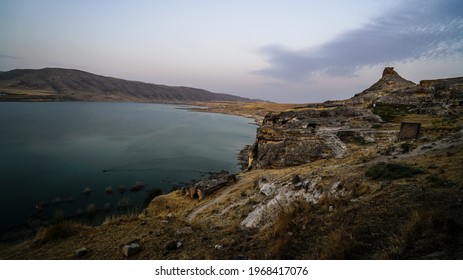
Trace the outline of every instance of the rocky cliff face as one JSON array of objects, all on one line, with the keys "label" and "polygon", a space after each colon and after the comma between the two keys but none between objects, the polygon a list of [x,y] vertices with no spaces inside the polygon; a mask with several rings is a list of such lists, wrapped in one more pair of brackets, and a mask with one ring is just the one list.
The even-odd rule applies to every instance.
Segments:
[{"label": "rocky cliff face", "polygon": [[324,158],[340,158],[346,153],[346,143],[351,141],[368,142],[375,142],[375,135],[371,128],[372,124],[380,122],[380,118],[367,109],[348,107],[338,107],[336,108],[318,108],[283,112],[279,114],[268,114],[263,121],[257,132],[257,137],[256,141],[249,151],[249,157],[248,168],[275,168],[300,165]]}]

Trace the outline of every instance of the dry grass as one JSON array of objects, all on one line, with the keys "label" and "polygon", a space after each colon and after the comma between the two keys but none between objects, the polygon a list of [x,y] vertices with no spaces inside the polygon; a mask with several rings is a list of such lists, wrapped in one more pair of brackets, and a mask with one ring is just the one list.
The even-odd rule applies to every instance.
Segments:
[{"label": "dry grass", "polygon": [[76,234],[85,227],[81,224],[76,222],[70,221],[60,221],[48,227],[40,229],[37,233],[34,239],[34,244],[41,243],[45,243],[50,242],[57,241],[68,238]]},{"label": "dry grass", "polygon": [[423,170],[404,164],[391,162],[385,163],[381,162],[371,166],[366,170],[365,175],[370,178],[377,180],[391,180],[409,177],[412,177],[418,174],[422,174]]},{"label": "dry grass", "polygon": [[287,250],[295,235],[299,228],[296,218],[309,213],[311,207],[306,201],[299,200],[292,203],[291,206],[286,209],[281,209],[272,225],[264,231],[260,233],[260,238],[262,243],[267,244],[267,248],[262,257],[265,259],[285,259],[292,258],[292,253]]},{"label": "dry grass", "polygon": [[438,251],[446,250],[450,242],[452,242],[452,234],[449,230],[449,220],[444,216],[432,209],[425,209],[421,208],[412,210],[408,218],[402,226],[398,233],[390,238],[390,246],[382,251],[378,256],[378,258],[385,259],[407,258],[419,254],[423,256]]},{"label": "dry grass", "polygon": [[109,215],[106,216],[104,221],[103,221],[102,225],[108,225],[113,224],[120,223],[124,221],[136,219],[141,214],[137,211],[128,211],[121,214],[117,214]]},{"label": "dry grass", "polygon": [[27,89],[7,88],[1,88],[0,91],[2,91],[14,94],[21,95],[40,96],[48,96],[55,95],[57,94],[53,92],[48,90],[35,90]]},{"label": "dry grass", "polygon": [[322,250],[318,254],[318,259],[324,259],[328,260],[339,259],[348,259],[355,251],[355,247],[356,241],[354,235],[349,231],[342,227],[334,230],[324,237],[325,240],[323,241],[324,245]]}]

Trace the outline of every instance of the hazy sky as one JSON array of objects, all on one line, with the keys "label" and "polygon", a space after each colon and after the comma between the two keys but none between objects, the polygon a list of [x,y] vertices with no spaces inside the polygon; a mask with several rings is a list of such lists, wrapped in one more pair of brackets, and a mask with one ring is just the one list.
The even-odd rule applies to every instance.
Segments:
[{"label": "hazy sky", "polygon": [[382,1],[360,0],[351,1],[341,0],[307,1],[285,0],[233,0],[194,0],[145,1],[85,0],[0,0],[0,71],[22,68],[61,67],[78,69],[102,75],[161,84],[190,86],[225,93],[280,102],[303,103],[347,98],[368,87],[379,79],[384,66],[393,66],[405,78],[417,82],[423,79],[463,76],[463,0],[398,0]]}]

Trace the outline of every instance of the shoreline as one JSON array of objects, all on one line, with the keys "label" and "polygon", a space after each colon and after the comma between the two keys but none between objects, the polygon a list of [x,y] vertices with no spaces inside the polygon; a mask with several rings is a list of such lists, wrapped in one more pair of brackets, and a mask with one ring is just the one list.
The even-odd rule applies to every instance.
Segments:
[{"label": "shoreline", "polygon": [[303,104],[286,104],[282,103],[262,102],[195,102],[190,104],[195,107],[190,109],[186,108],[187,110],[195,112],[210,113],[218,113],[222,114],[229,115],[239,116],[247,118],[254,119],[254,124],[260,125],[265,116],[269,113],[281,112],[286,110],[293,109],[298,106],[305,105]]}]

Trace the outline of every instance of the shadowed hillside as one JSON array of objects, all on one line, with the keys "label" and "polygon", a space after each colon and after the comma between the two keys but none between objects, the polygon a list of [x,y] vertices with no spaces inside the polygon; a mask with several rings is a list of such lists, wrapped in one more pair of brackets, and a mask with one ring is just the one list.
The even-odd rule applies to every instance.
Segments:
[{"label": "shadowed hillside", "polygon": [[177,87],[153,84],[101,76],[78,70],[54,68],[46,68],[38,70],[14,70],[6,72],[0,72],[0,100],[9,101],[127,101],[142,102],[165,103],[183,103],[217,101],[235,101],[248,102],[252,100],[227,94],[213,93],[205,90],[187,87]]}]

